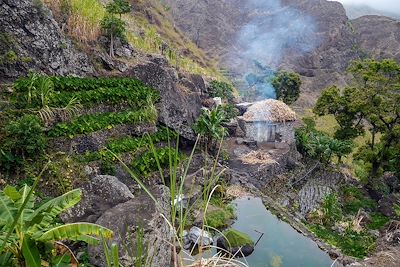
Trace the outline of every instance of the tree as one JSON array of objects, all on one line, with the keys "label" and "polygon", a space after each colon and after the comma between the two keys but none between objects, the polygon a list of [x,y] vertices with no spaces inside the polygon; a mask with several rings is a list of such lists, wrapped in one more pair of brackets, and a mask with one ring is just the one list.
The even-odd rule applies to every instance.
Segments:
[{"label": "tree", "polygon": [[301,82],[300,76],[296,73],[283,71],[284,72],[279,72],[272,80],[272,84],[276,91],[276,93],[277,99],[281,100],[287,104],[291,104],[295,102],[298,98],[300,94],[300,90]]},{"label": "tree", "polygon": [[119,37],[120,38],[125,38],[125,22],[120,19],[115,17],[113,14],[109,13],[104,16],[101,22],[101,26],[103,30],[105,35],[110,38],[110,48],[109,53],[110,57],[114,57],[114,42],[115,38]]},{"label": "tree", "polygon": [[129,13],[131,10],[131,6],[128,1],[124,0],[113,0],[113,2],[110,2],[106,7],[107,12],[111,14],[119,14],[119,17],[121,20],[122,14]]},{"label": "tree", "polygon": [[396,147],[399,147],[400,137],[400,65],[393,60],[384,60],[380,61],[370,60],[352,62],[349,71],[353,76],[353,85],[340,89],[334,86],[326,89],[318,100],[314,109],[314,113],[321,115],[331,114],[334,115],[339,125],[339,129],[335,132],[335,136],[340,139],[351,139],[368,131],[371,137],[367,144],[360,149],[355,158],[368,163],[369,169],[369,183],[381,173],[387,170],[393,170],[397,158]]}]

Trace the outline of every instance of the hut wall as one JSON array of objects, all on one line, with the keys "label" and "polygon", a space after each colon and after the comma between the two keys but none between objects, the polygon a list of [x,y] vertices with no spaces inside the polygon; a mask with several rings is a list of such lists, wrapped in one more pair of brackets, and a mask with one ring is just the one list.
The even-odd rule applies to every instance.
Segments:
[{"label": "hut wall", "polygon": [[290,144],[295,142],[294,123],[292,122],[282,122],[284,123],[280,123],[276,124],[277,140],[277,141],[282,142],[284,142]]},{"label": "hut wall", "polygon": [[291,122],[280,123],[258,122],[242,122],[241,127],[244,131],[246,133],[246,137],[252,140],[259,142],[284,142],[289,144],[293,143],[295,139],[293,123]]}]

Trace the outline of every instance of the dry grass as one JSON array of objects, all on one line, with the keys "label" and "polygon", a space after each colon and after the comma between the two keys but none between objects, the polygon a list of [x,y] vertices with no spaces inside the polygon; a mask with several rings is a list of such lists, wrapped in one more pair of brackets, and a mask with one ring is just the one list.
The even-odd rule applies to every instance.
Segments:
[{"label": "dry grass", "polygon": [[82,42],[89,42],[96,41],[101,34],[101,29],[100,22],[103,18],[105,14],[105,9],[99,0],[44,0],[44,2],[50,9],[56,18],[66,17],[66,29],[69,35]]},{"label": "dry grass", "polygon": [[246,164],[273,164],[277,162],[266,152],[260,151],[253,151],[241,157],[240,158],[241,161]]}]

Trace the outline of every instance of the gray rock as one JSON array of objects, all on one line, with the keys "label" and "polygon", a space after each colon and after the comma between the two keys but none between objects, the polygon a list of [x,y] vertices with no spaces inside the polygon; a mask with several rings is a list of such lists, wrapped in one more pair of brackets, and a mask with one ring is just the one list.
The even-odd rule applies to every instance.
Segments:
[{"label": "gray rock", "polygon": [[199,245],[203,247],[211,245],[213,243],[213,239],[211,234],[206,231],[201,229],[201,228],[194,226],[193,226],[188,233],[187,237],[193,245]]},{"label": "gray rock", "polygon": [[20,60],[10,63],[4,64],[0,64],[0,80],[12,80],[19,76],[27,74],[32,69],[36,71],[59,75],[77,75],[81,76],[94,74],[95,72],[87,55],[77,50],[70,40],[66,39],[57,23],[53,18],[51,13],[41,1],[23,0],[14,1],[8,0],[0,1],[0,25],[2,37],[0,41],[0,55],[4,51],[13,51]]},{"label": "gray rock", "polygon": [[107,210],[119,204],[133,199],[134,197],[127,186],[119,181],[117,177],[105,175],[99,175],[95,177],[87,184],[82,187],[82,199],[78,204],[61,215],[62,220],[67,223],[80,221],[94,222]]},{"label": "gray rock", "polygon": [[[146,257],[144,266],[161,267],[169,266],[171,259],[171,248],[169,244],[172,237],[172,232],[165,219],[170,220],[170,212],[169,191],[168,187],[160,186],[150,190],[160,205],[156,205],[154,201],[144,192],[133,199],[118,205],[106,212],[95,222],[114,231],[114,237],[110,242],[114,243],[118,245],[121,264],[126,267],[130,266],[134,267],[134,255],[123,248],[128,247],[135,252],[136,245],[136,238],[139,227],[143,228],[144,238],[144,242],[143,246]],[[102,246],[91,246],[89,249],[90,262],[96,266],[106,266]]]},{"label": "gray rock", "polygon": [[[159,90],[161,96],[161,100],[157,107],[159,111],[159,121],[178,132],[182,136],[190,140],[195,140],[196,136],[193,131],[192,126],[201,112],[201,108],[202,106],[200,96],[202,88],[194,89],[190,89],[182,85],[175,69],[173,69],[163,57],[151,57],[149,63],[140,64],[132,68],[129,73],[126,74],[129,76],[136,77],[141,80],[147,85]],[[196,78],[196,82],[201,84],[198,78]],[[194,86],[197,84],[193,83],[191,84]]]}]

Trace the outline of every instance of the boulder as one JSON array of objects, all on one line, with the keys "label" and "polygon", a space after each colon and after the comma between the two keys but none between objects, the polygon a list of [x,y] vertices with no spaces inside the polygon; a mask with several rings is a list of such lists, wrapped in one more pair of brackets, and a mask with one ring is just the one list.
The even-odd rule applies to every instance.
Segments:
[{"label": "boulder", "polygon": [[378,205],[378,209],[381,213],[390,218],[396,219],[398,217],[395,211],[394,206],[395,204],[400,203],[400,196],[395,194],[391,194],[386,196],[379,200]]},{"label": "boulder", "polygon": [[[148,62],[134,66],[126,75],[135,77],[143,81],[147,85],[160,91],[161,99],[157,106],[159,113],[159,121],[178,132],[182,136],[190,140],[195,140],[196,136],[193,131],[192,126],[201,112],[202,105],[200,96],[202,88],[187,88],[184,84],[189,84],[187,77],[182,84],[176,70],[171,67],[165,58],[154,56],[149,58]],[[199,80],[200,79],[196,78],[197,83],[189,83],[195,87]]]},{"label": "boulder", "polygon": [[253,253],[254,249],[254,243],[250,237],[246,234],[237,230],[233,229],[228,229],[230,230],[225,231],[222,236],[217,239],[217,247],[223,252],[227,252],[232,255],[239,258],[242,257],[246,257]]},{"label": "boulder", "polygon": [[187,240],[191,243],[191,247],[192,246],[200,245],[202,247],[204,247],[212,245],[213,241],[212,235],[205,230],[202,229],[196,226],[194,226],[189,230],[190,231],[185,233],[188,234],[183,236],[184,244],[187,244]]},{"label": "boulder", "polygon": [[117,177],[106,175],[99,175],[94,177],[91,181],[82,187],[82,199],[78,204],[61,215],[62,220],[67,223],[82,221],[94,223],[105,211],[117,205],[128,201],[134,198],[134,196],[126,185],[119,181]]},{"label": "boulder", "polygon": [[[120,262],[124,267],[135,266],[135,256],[132,251],[136,252],[137,243],[137,234],[143,232],[143,248],[144,266],[161,267],[169,266],[171,259],[171,248],[169,243],[172,237],[172,231],[165,219],[170,220],[170,213],[169,190],[166,186],[158,186],[149,190],[157,200],[158,205],[144,192],[129,201],[120,204],[106,211],[95,223],[106,227],[110,229],[114,232],[114,238],[108,242],[117,244],[119,250]],[[96,266],[106,266],[105,261],[104,254],[102,246],[89,246],[89,252],[90,262]],[[128,246],[129,251],[125,250]],[[141,228],[142,231],[137,231]]]}]

